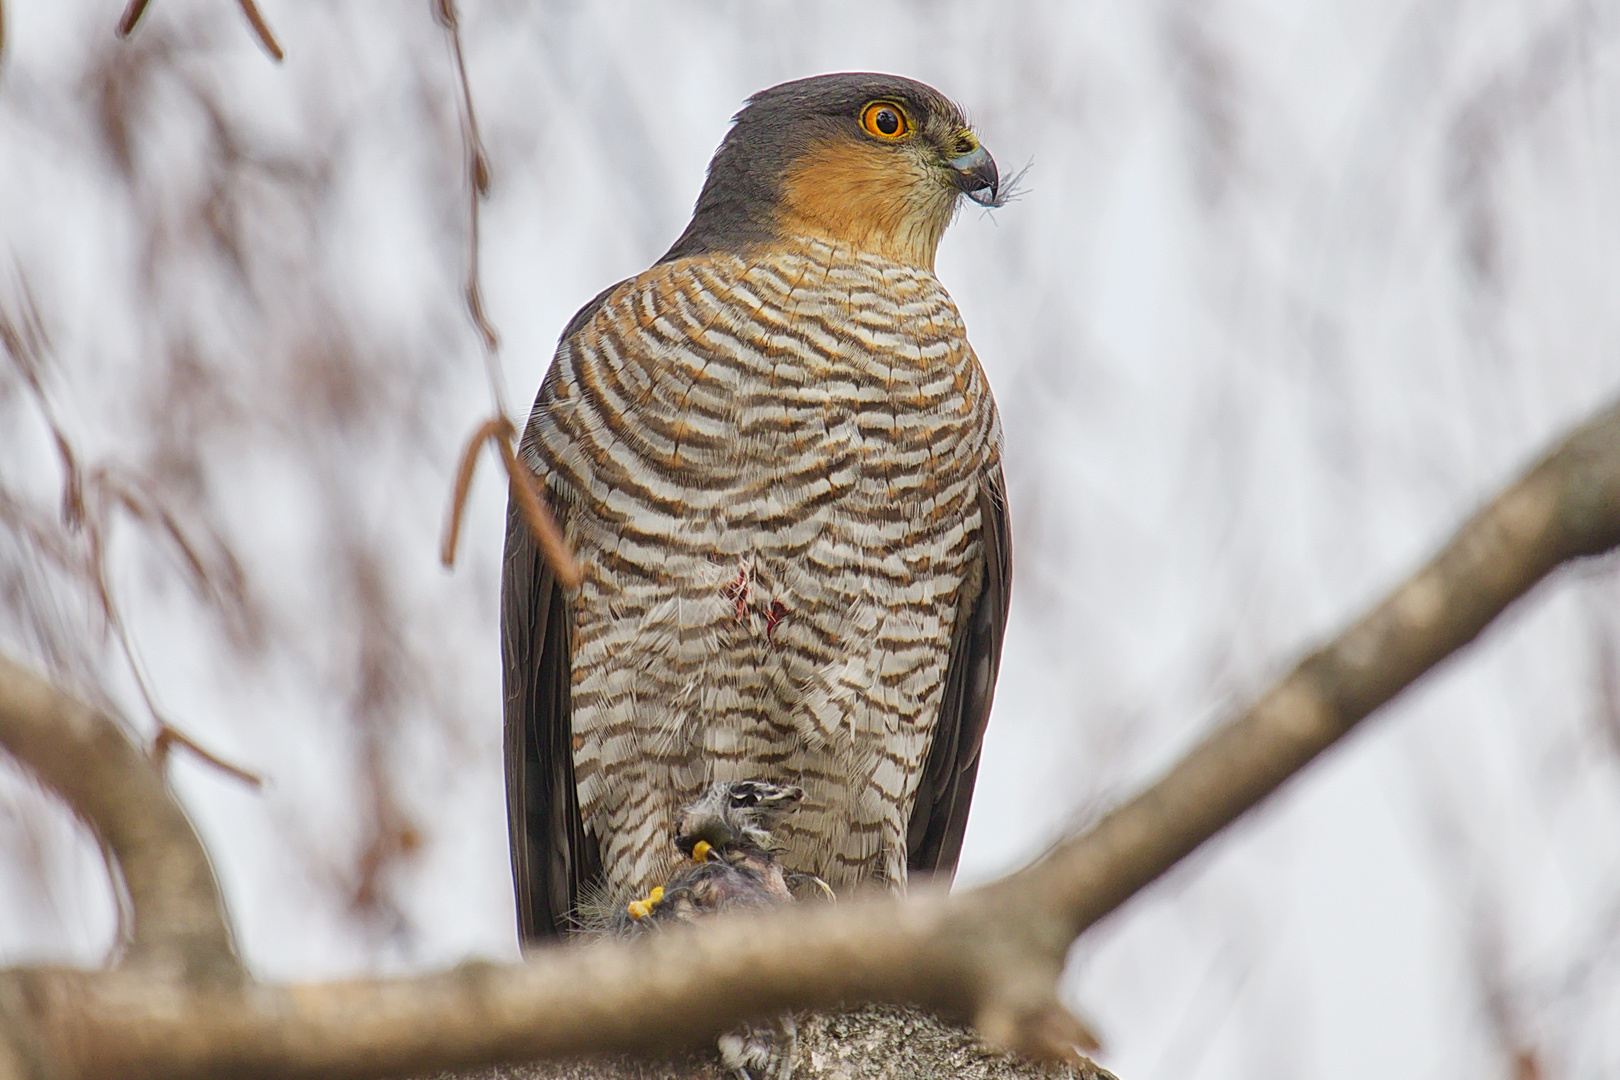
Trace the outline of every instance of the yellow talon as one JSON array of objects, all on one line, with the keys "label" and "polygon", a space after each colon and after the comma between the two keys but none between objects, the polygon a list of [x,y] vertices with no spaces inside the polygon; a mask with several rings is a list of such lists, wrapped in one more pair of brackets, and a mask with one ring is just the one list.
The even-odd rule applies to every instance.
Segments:
[{"label": "yellow talon", "polygon": [[644,899],[632,901],[627,905],[627,912],[633,919],[640,920],[650,914],[652,909],[662,901],[665,894],[664,886],[655,886]]},{"label": "yellow talon", "polygon": [[712,845],[708,842],[704,840],[698,840],[694,845],[692,855],[694,861],[701,862],[706,862],[712,849]]}]

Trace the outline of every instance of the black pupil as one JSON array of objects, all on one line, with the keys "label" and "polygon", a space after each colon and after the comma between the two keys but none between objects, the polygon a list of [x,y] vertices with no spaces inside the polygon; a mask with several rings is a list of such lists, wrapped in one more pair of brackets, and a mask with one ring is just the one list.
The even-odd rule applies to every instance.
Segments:
[{"label": "black pupil", "polygon": [[734,795],[732,799],[734,805],[740,807],[749,807],[754,805],[757,801],[757,795],[752,792],[741,792]]},{"label": "black pupil", "polygon": [[900,130],[901,122],[896,112],[891,109],[884,108],[879,110],[874,117],[874,126],[884,135],[893,136]]}]

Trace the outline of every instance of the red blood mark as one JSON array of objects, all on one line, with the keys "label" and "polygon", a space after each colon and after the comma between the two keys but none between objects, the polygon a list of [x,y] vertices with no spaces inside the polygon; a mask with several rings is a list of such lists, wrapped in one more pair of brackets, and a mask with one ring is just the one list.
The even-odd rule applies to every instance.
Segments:
[{"label": "red blood mark", "polygon": [[740,622],[748,622],[749,610],[749,590],[748,571],[746,567],[739,570],[735,581],[728,583],[722,591],[726,598],[733,602],[735,617]]},{"label": "red blood mark", "polygon": [[788,607],[779,600],[774,600],[766,616],[767,622],[767,638],[768,642],[772,640],[774,632],[778,625],[789,613]]}]

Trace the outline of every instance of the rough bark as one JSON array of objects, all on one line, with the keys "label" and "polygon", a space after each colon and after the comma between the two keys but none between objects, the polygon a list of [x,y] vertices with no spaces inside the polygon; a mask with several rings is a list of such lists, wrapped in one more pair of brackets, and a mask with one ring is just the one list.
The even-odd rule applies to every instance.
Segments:
[{"label": "rough bark", "polygon": [[[794,1060],[793,1080],[1116,1080],[1113,1074],[1086,1059],[1070,1064],[1035,1062],[989,1049],[972,1032],[917,1007],[876,1005],[850,1011],[800,1016],[798,1051]],[[500,1066],[473,1072],[441,1074],[436,1080],[724,1080],[736,1080],[710,1049],[640,1056],[601,1056]]]}]

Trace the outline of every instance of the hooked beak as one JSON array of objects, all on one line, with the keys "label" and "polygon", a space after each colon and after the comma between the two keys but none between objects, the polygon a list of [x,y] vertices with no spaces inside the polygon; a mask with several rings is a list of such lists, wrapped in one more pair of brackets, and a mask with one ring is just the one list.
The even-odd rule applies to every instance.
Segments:
[{"label": "hooked beak", "polygon": [[999,178],[996,165],[992,157],[981,145],[971,152],[948,160],[945,164],[953,171],[958,188],[973,201],[984,206],[996,206],[999,187]]}]

